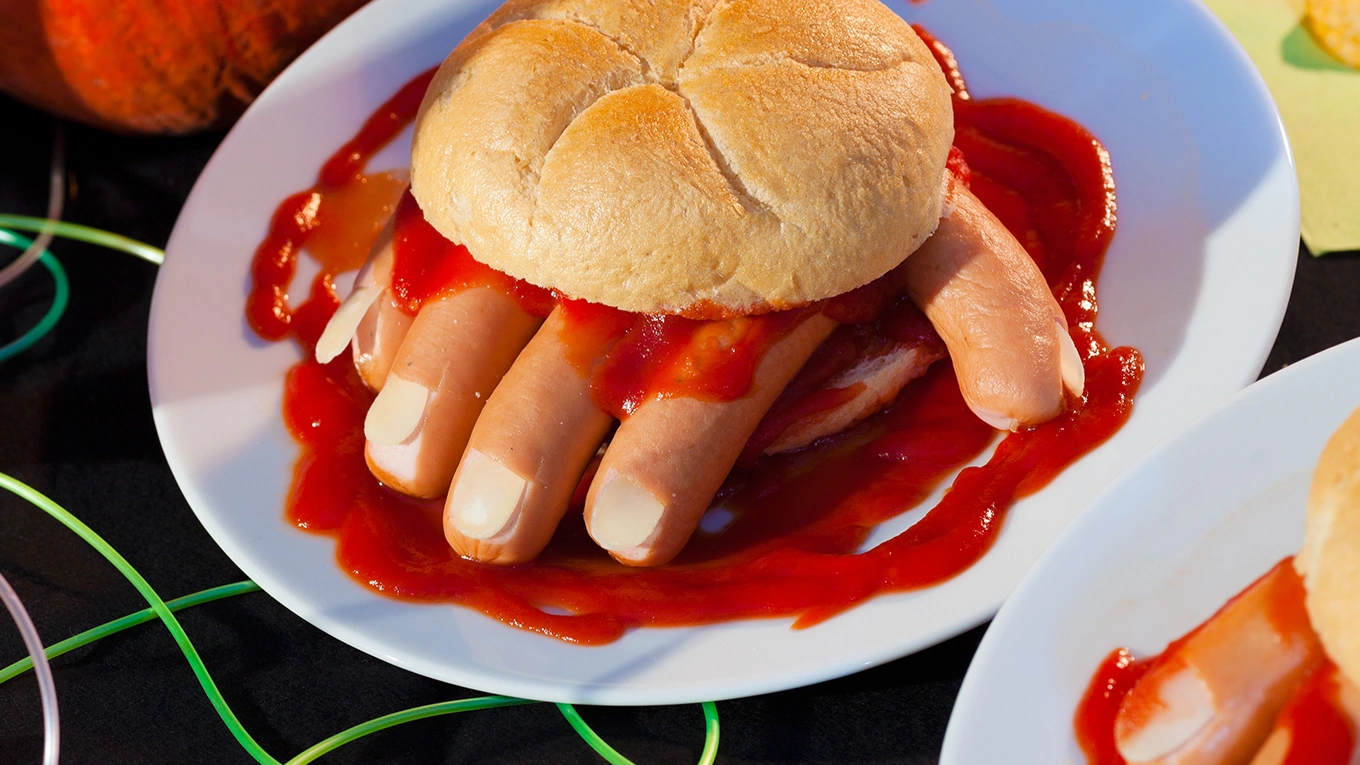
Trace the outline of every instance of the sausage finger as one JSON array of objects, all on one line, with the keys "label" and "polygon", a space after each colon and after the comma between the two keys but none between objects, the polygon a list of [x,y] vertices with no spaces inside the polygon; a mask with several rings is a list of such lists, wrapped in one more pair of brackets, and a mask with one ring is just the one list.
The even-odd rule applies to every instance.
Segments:
[{"label": "sausage finger", "polygon": [[444,531],[451,545],[461,556],[508,565],[533,559],[550,540],[591,458],[595,455],[614,419],[592,401],[588,378],[571,364],[561,335],[565,323],[560,308],[552,312],[492,394],[473,429],[445,504]]},{"label": "sausage finger", "polygon": [[1036,425],[1057,416],[1064,407],[1064,388],[1079,396],[1085,384],[1080,356],[1067,330],[1066,320],[1039,270],[1018,242],[970,191],[956,184],[950,201],[955,205],[930,238],[906,260],[907,291],[938,331],[949,350],[965,401],[980,418],[1002,431]]},{"label": "sausage finger", "polygon": [[683,547],[752,433],[782,389],[836,325],[821,313],[812,314],[768,350],[756,368],[750,393],[738,400],[713,403],[683,396],[644,402],[621,424],[604,456],[586,499],[585,522],[593,539],[620,561],[628,565],[651,566],[667,562]]},{"label": "sausage finger", "polygon": [[1303,584],[1287,560],[1235,598],[1194,632],[1173,644],[1135,685],[1122,703],[1115,724],[1115,744],[1129,765],[1193,765],[1247,761],[1270,732],[1273,721],[1304,675],[1326,658],[1303,610]]},{"label": "sausage finger", "polygon": [[368,259],[357,275],[351,292],[329,321],[316,345],[316,359],[322,363],[327,363],[351,346],[356,369],[364,382],[371,390],[381,390],[400,345],[414,319],[398,307],[390,287],[393,264],[393,218],[389,220],[376,241]]},{"label": "sausage finger", "polygon": [[483,405],[541,322],[524,311],[514,298],[492,288],[475,287],[424,304],[399,347],[386,380],[365,419],[366,458],[373,475],[396,490],[417,497],[437,497],[447,491],[469,435]]}]

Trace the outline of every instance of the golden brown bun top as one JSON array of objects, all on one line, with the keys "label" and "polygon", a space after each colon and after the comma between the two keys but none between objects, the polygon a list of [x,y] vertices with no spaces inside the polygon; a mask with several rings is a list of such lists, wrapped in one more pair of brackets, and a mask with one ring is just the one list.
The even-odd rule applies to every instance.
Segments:
[{"label": "golden brown bun top", "polygon": [[933,231],[941,211],[941,177],[953,135],[949,88],[929,51],[906,22],[875,0],[510,0],[455,49],[434,78],[417,119],[412,155],[412,189],[428,220],[447,238],[465,244],[475,258],[514,276],[577,297],[634,311],[746,313],[820,300],[868,283],[897,265]]},{"label": "golden brown bun top", "polygon": [[1303,577],[1307,591],[1306,604],[1310,618],[1328,655],[1353,684],[1360,684],[1360,409],[1356,409],[1330,439],[1320,457],[1309,494],[1304,546],[1295,559],[1295,567]]}]

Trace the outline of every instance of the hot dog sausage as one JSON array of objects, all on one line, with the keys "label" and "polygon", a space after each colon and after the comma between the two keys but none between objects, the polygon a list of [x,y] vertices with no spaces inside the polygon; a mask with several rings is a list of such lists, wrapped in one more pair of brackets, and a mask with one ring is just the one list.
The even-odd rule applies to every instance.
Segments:
[{"label": "hot dog sausage", "polygon": [[741,399],[719,403],[681,397],[646,401],[621,424],[603,458],[586,498],[585,521],[592,538],[616,558],[627,565],[650,566],[663,564],[676,555],[685,544],[752,433],[782,389],[836,325],[824,315],[815,312],[770,348],[756,369],[751,392]]},{"label": "hot dog sausage", "polygon": [[1010,430],[1042,423],[1062,412],[1065,388],[1079,395],[1084,387],[1084,371],[1063,314],[1037,267],[1018,242],[969,190],[957,184],[952,191],[953,211],[941,219],[936,232],[906,260],[907,291],[929,319],[948,347],[965,401],[978,416],[998,429]]},{"label": "hot dog sausage", "polygon": [[446,504],[444,518],[445,533],[452,547],[464,556],[490,562],[509,564],[530,560],[540,552],[552,536],[590,459],[595,455],[614,419],[597,407],[591,397],[588,378],[569,362],[561,334],[564,323],[560,307],[552,312],[492,394],[473,429]]},{"label": "hot dog sausage", "polygon": [[516,299],[492,288],[476,287],[425,303],[401,344],[384,385],[369,410],[365,423],[367,464],[376,477],[401,492],[418,497],[437,497],[447,492],[470,433],[486,401],[541,322],[524,311]]},{"label": "hot dog sausage", "polygon": [[1304,612],[1302,583],[1287,561],[1268,573],[1217,613],[1199,629],[1172,646],[1129,692],[1115,721],[1115,740],[1120,753],[1130,765],[1193,765],[1247,761],[1269,733],[1279,711],[1305,673],[1326,658]]}]

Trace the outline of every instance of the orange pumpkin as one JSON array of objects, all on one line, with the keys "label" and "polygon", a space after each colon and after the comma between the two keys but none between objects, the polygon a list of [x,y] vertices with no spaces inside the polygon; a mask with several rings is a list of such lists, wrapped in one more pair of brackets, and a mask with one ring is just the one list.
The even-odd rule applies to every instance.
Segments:
[{"label": "orange pumpkin", "polygon": [[0,88],[18,99],[64,117],[123,132],[174,134],[222,124],[236,117],[272,78],[317,38],[367,0],[0,0]]}]

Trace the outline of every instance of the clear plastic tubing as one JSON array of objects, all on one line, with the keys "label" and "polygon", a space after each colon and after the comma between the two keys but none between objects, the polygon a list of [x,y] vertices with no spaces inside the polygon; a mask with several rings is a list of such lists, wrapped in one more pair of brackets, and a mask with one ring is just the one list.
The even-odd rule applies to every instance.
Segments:
[{"label": "clear plastic tubing", "polygon": [[[65,177],[66,168],[65,159],[65,143],[64,130],[60,121],[55,120],[53,147],[49,170],[49,197],[46,218],[55,222],[62,217],[66,192]],[[49,245],[53,237],[53,229],[48,227],[42,229],[20,257],[0,270],[0,287],[14,281],[36,263]]]},{"label": "clear plastic tubing", "polygon": [[5,578],[0,574],[0,596],[18,628],[24,643],[33,661],[33,665],[39,688],[44,725],[43,765],[57,765],[59,758],[60,735],[59,716],[54,680],[42,643],[35,626],[21,600]]}]

